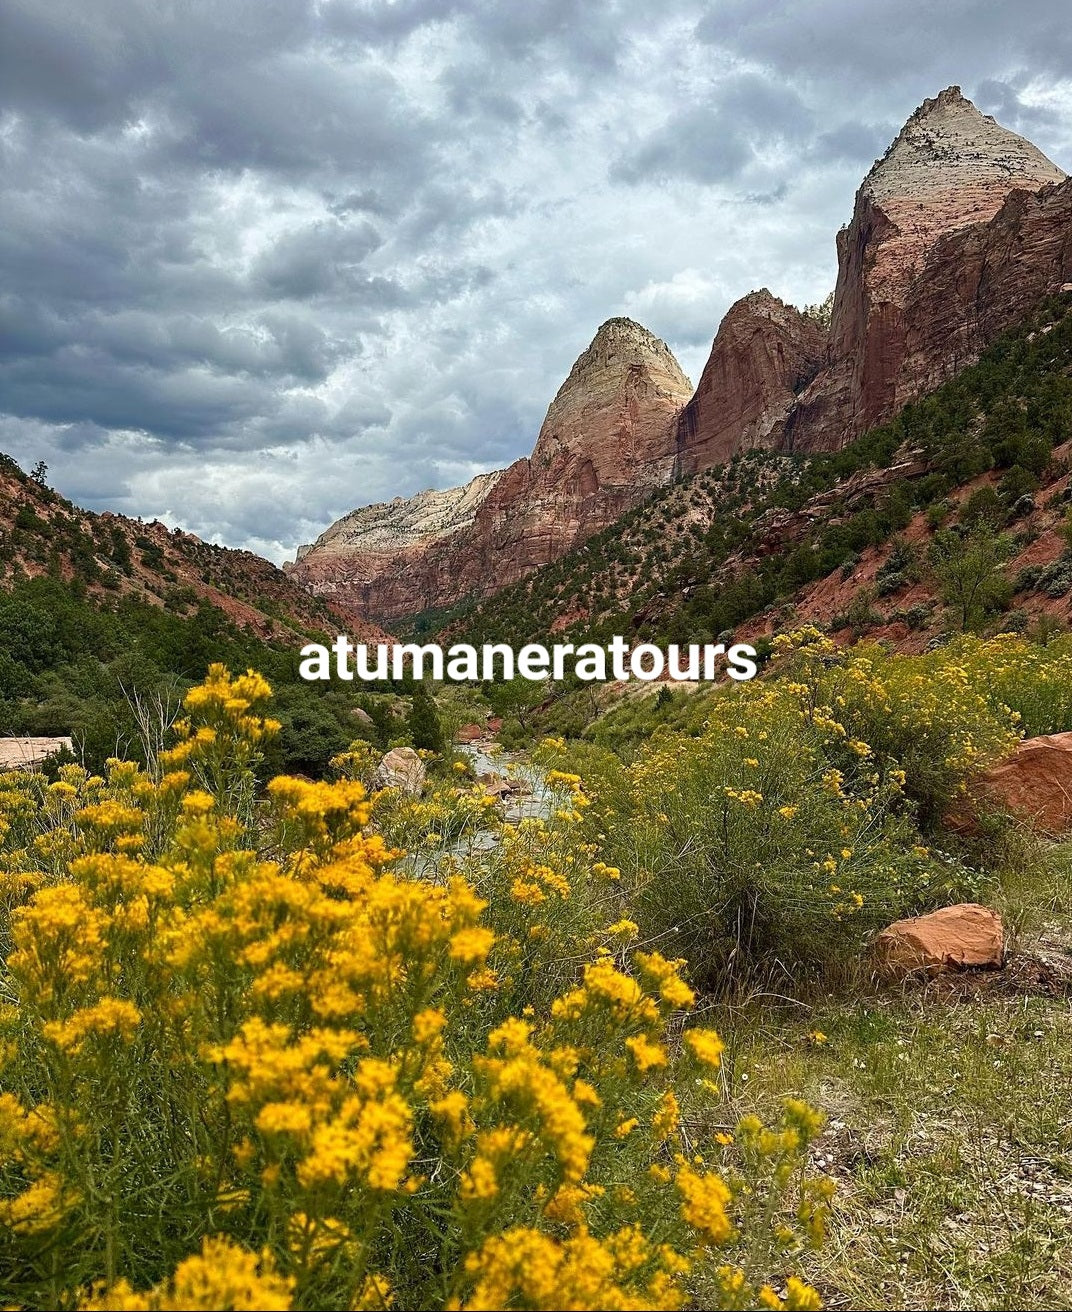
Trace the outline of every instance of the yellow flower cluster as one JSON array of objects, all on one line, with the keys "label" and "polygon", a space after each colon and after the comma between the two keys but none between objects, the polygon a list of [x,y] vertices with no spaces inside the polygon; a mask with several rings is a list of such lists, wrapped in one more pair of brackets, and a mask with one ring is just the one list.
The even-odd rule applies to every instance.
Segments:
[{"label": "yellow flower cluster", "polygon": [[220,1237],[204,1239],[200,1253],[181,1262],[170,1280],[146,1293],[136,1293],[125,1279],[101,1288],[79,1305],[87,1312],[211,1312],[224,1307],[239,1312],[272,1312],[290,1309],[294,1280],[277,1274],[269,1253],[259,1257]]},{"label": "yellow flower cluster", "polygon": [[[457,1307],[681,1308],[690,1300],[690,1281],[728,1260],[741,1230],[731,1178],[685,1157],[685,1118],[706,1119],[713,1086],[694,1074],[718,1065],[722,1043],[712,1031],[691,1027],[679,1045],[680,1014],[695,1002],[682,961],[624,947],[637,933],[610,867],[593,874],[594,846],[580,840],[581,782],[557,780],[573,800],[566,819],[506,827],[494,849],[463,870],[455,853],[418,869],[370,830],[378,814],[359,780],[275,779],[258,795],[250,768],[273,723],[262,714],[267,684],[217,668],[187,698],[176,750],[147,772],[117,761],[103,780],[72,773],[55,785],[0,786],[9,880],[0,933],[11,945],[3,965],[3,993],[13,1004],[0,1012],[0,1220],[6,1224],[12,1303],[118,1308]],[[773,1214],[808,1237],[821,1228],[823,1198],[795,1183],[810,1132],[807,1108],[778,1128],[746,1128],[732,1180],[765,1179]],[[43,1243],[64,1255],[62,1271],[35,1263]],[[55,839],[44,851],[33,846],[32,817]],[[741,1285],[757,1299],[765,1272]]]}]

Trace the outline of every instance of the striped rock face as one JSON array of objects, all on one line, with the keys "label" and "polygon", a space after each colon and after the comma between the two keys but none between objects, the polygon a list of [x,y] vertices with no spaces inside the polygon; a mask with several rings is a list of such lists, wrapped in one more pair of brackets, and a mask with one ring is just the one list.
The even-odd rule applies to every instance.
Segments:
[{"label": "striped rock face", "polygon": [[765,290],[740,299],[724,318],[694,398],[681,416],[681,467],[698,470],[756,446],[804,451],[837,449],[971,363],[991,341],[1072,277],[1072,200],[1066,175],[1032,144],[981,113],[952,86],[918,108],[858,189],[851,221],[837,236],[839,272],[828,333]]},{"label": "striped rock face", "polygon": [[[828,362],[805,391],[779,436],[796,449],[836,449],[874,425],[890,419],[900,408],[971,362],[990,341],[1032,307],[1021,307],[1022,297],[994,301],[989,319],[955,297],[959,318],[952,326],[928,293],[935,282],[963,286],[972,275],[964,241],[986,242],[987,231],[999,223],[1014,197],[1043,194],[1066,181],[1066,175],[1031,143],[982,114],[955,86],[921,105],[859,187],[851,223],[838,234],[839,272],[833,308]],[[1059,288],[1063,278],[1047,253],[1044,264],[1029,257],[1023,260],[1029,284],[1040,283],[1037,298]],[[1016,252],[1006,252],[1014,264],[1022,259]]]},{"label": "striped rock face", "polygon": [[312,547],[301,548],[288,573],[312,591],[366,615],[389,620],[448,605],[464,597],[485,595],[556,559],[633,507],[651,488],[670,479],[676,460],[676,417],[693,390],[667,345],[634,321],[617,318],[606,322],[577,361],[549,408],[532,453],[504,470],[481,476],[463,488],[431,493],[357,510],[330,527]]}]

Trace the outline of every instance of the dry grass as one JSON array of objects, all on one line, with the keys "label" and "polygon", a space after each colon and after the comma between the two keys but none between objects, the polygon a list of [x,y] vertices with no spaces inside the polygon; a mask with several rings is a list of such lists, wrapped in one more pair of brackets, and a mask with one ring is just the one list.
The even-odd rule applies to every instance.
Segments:
[{"label": "dry grass", "polygon": [[728,1123],[746,1111],[770,1109],[786,1095],[798,1094],[824,1109],[829,1119],[812,1162],[839,1183],[834,1222],[826,1246],[806,1259],[805,1274],[821,1291],[827,1307],[849,1309],[1072,1308],[1072,844],[1043,850],[1024,848],[1014,874],[1004,881],[1004,912],[1017,937],[1005,970],[886,993],[868,989],[850,1001],[832,997],[784,1011],[727,1008],[712,1018],[728,1040],[725,1073]]}]

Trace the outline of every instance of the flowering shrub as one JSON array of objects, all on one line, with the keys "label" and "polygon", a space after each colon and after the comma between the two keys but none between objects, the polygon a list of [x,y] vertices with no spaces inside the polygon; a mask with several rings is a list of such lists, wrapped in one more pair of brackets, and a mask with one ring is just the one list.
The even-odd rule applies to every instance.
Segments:
[{"label": "flowering shrub", "polygon": [[841,648],[811,627],[775,638],[772,678],[682,699],[674,730],[660,724],[649,709],[648,731],[629,764],[593,744],[546,740],[540,752],[547,761],[583,769],[593,802],[586,830],[620,871],[620,886],[644,936],[657,935],[688,956],[693,978],[709,984],[774,963],[794,974],[857,958],[870,933],[893,918],[978,894],[979,875],[934,847],[972,778],[1011,750],[1021,735],[1072,730],[1072,640],[1062,637],[1042,647],[1010,634],[984,640],[967,635],[922,656],[893,655],[875,644]]},{"label": "flowering shrub", "polygon": [[585,823],[589,835],[620,871],[620,885],[644,938],[650,936],[688,957],[693,978],[709,986],[771,967],[797,978],[858,958],[871,934],[890,920],[934,904],[976,894],[978,875],[929,846],[918,824],[941,813],[971,775],[1007,750],[1017,739],[1009,710],[998,713],[951,653],[924,658],[891,657],[876,648],[840,649],[813,628],[777,640],[775,677],[691,699],[692,729],[655,728],[628,765],[588,744],[575,749],[549,740],[542,750],[547,759],[582,761],[594,804]]},{"label": "flowering shrub", "polygon": [[[487,868],[457,869],[450,854],[417,875],[383,839],[361,782],[276,778],[258,798],[252,782],[260,744],[273,733],[264,681],[215,668],[189,696],[177,743],[148,774],[118,760],[102,778],[69,767],[51,787],[35,776],[8,776],[0,789],[4,1008],[0,1016],[0,1286],[6,1304],[100,1308],[455,1307],[681,1308],[702,1287],[705,1306],[817,1308],[815,1293],[784,1272],[796,1249],[821,1237],[829,1190],[802,1174],[818,1115],[792,1101],[778,1126],[745,1120],[734,1134],[711,1134],[721,1043],[711,1030],[680,1027],[694,999],[679,960],[628,948],[614,871],[565,839],[585,809],[579,781],[563,778],[561,816],[507,833]],[[554,997],[540,976],[554,956]]]},{"label": "flowering shrub", "polygon": [[867,743],[870,761],[884,780],[896,772],[925,829],[935,827],[971,777],[1012,749],[1018,737],[1016,717],[995,697],[988,697],[978,674],[1009,645],[1003,640],[960,639],[957,643],[919,657],[894,656],[874,645],[840,649],[812,628],[775,639],[786,666],[783,688],[797,696],[801,705],[815,723],[834,722],[849,744],[855,739]]},{"label": "flowering shrub", "polygon": [[1018,635],[1003,634],[988,640],[967,637],[958,639],[942,650],[965,671],[970,683],[987,701],[998,716],[1005,718],[1027,737],[1072,730],[1072,637],[1064,634],[1045,645],[1027,641]]},{"label": "flowering shrub", "polygon": [[630,792],[626,813],[599,817],[644,933],[670,941],[690,960],[694,977],[711,985],[775,961],[794,976],[858,954],[870,934],[906,909],[933,896],[949,881],[950,867],[933,859],[906,816],[897,813],[904,776],[883,779],[870,765],[867,744],[845,738],[837,724],[804,711],[785,691],[760,687],[717,702],[698,736],[659,734],[625,772]]}]

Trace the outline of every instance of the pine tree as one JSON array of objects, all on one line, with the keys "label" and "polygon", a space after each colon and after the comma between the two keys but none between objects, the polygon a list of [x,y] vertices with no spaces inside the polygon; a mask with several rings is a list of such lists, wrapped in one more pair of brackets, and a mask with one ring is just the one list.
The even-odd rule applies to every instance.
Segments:
[{"label": "pine tree", "polygon": [[443,731],[438,712],[434,699],[421,683],[417,683],[414,689],[411,706],[407,720],[407,726],[412,743],[416,748],[439,752],[443,746]]}]

